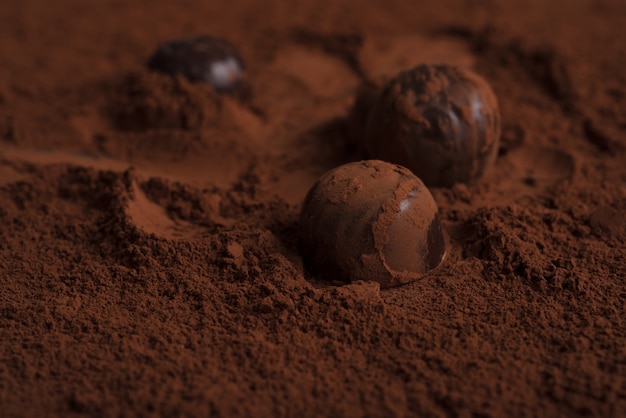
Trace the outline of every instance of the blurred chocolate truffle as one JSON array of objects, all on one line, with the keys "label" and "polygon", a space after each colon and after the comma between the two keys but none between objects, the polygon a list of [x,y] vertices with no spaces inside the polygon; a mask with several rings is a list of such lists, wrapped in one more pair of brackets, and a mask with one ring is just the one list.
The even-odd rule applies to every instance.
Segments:
[{"label": "blurred chocolate truffle", "polygon": [[382,161],[370,160],[343,165],[324,174],[308,193],[301,212],[299,226],[298,247],[306,266],[321,278],[347,282],[359,280],[372,280],[378,282],[382,288],[408,283],[422,276],[426,272],[438,266],[445,255],[445,243],[436,203],[422,181],[404,167]]},{"label": "blurred chocolate truffle", "polygon": [[410,169],[430,187],[449,187],[457,183],[471,183],[480,178],[495,161],[501,130],[501,120],[497,100],[491,88],[485,80],[470,70],[448,65],[421,65],[397,75],[386,86],[370,112],[365,125],[364,141],[365,149],[369,157],[400,164]]},{"label": "blurred chocolate truffle", "polygon": [[206,36],[195,37],[175,40],[165,43],[158,48],[149,59],[147,65],[151,70],[173,76],[181,75],[193,82],[205,82],[211,85],[216,91],[244,98],[249,95],[249,86],[246,79],[245,65],[238,51],[231,43],[224,39]]}]

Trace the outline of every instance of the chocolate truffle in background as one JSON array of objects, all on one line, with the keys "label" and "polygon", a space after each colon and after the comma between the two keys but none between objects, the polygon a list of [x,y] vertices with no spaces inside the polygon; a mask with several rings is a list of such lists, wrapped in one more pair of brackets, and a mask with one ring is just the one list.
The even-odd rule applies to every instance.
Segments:
[{"label": "chocolate truffle in background", "polygon": [[479,179],[494,162],[496,158],[501,130],[501,120],[497,100],[491,88],[485,80],[470,70],[448,65],[421,65],[397,75],[386,86],[370,112],[365,125],[365,147],[368,157],[400,164],[410,169],[430,187],[449,187],[457,183],[471,183]]},{"label": "chocolate truffle in background", "polygon": [[228,40],[206,36],[197,36],[197,37],[175,40],[165,43],[158,48],[149,59],[147,65],[151,70],[173,76],[181,75],[193,82],[205,82],[211,85],[216,91],[233,95],[242,98],[247,98],[250,94],[250,88],[246,78],[246,71],[244,62],[236,48]]},{"label": "chocolate truffle in background", "polygon": [[406,168],[382,161],[370,160],[342,165],[324,174],[306,195],[300,217],[298,247],[306,266],[317,276],[327,280],[349,282],[360,280],[372,280],[378,282],[382,288],[408,283],[419,278],[428,271],[438,266],[443,259],[446,251],[445,241],[435,201],[423,182]]}]

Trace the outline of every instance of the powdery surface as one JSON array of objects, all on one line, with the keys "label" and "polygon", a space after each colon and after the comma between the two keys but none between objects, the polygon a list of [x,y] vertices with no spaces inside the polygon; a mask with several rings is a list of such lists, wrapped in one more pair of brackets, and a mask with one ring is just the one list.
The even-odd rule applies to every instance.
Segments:
[{"label": "powdery surface", "polygon": [[304,200],[298,227],[298,250],[311,274],[324,280],[348,283],[365,279],[378,283],[382,289],[394,287],[420,279],[424,274],[440,265],[446,252],[446,245],[436,203],[425,185],[407,168],[377,160],[368,160],[343,165],[326,173],[314,184]]},{"label": "powdery surface", "polygon": [[[274,416],[623,416],[626,412],[626,249],[626,151],[626,82],[624,57],[626,10],[623,1],[449,1],[427,7],[403,0],[379,2],[318,1],[154,1],[4,0],[0,13],[0,406],[2,417],[51,416]],[[496,166],[477,186],[433,189],[452,248],[443,266],[415,283],[383,291],[369,281],[334,287],[305,274],[295,247],[298,215],[306,191],[325,170],[358,158],[348,116],[359,85],[391,77],[400,70],[425,61],[444,61],[469,65],[491,82],[502,107],[503,139]],[[247,60],[254,97],[246,106],[216,95],[208,87],[148,74],[141,66],[161,41],[198,34],[215,34],[231,40]]]}]

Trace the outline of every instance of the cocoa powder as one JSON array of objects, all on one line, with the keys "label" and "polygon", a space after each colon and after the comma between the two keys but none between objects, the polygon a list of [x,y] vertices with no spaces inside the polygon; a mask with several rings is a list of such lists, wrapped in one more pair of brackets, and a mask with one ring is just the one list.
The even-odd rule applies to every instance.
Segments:
[{"label": "cocoa powder", "polygon": [[[626,250],[626,168],[626,81],[624,77],[626,6],[619,0],[435,2],[426,6],[400,0],[377,2],[320,1],[152,2],[5,0],[0,15],[0,416],[194,417],[585,416],[617,417],[626,415]],[[365,86],[382,85],[398,73],[423,62],[443,62],[470,67],[490,82],[502,113],[502,137],[495,166],[476,184],[431,189],[449,240],[449,253],[439,268],[406,285],[387,289],[367,280],[344,285],[331,284],[305,269],[297,249],[298,218],[305,193],[326,170],[363,158],[358,141],[361,128],[351,115],[367,113],[365,103],[352,107]],[[214,92],[209,86],[150,72],[143,65],[161,41],[203,35],[218,36],[235,44],[246,63],[252,95],[246,103]]]}]

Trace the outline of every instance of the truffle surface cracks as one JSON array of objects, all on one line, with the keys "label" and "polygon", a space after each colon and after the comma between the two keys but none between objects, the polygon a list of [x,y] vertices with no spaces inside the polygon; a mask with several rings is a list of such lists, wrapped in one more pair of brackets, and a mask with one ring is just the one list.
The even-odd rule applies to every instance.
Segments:
[{"label": "truffle surface cracks", "polygon": [[370,160],[343,165],[323,175],[309,192],[305,200],[300,219],[299,249],[304,258],[306,265],[322,278],[347,282],[358,280],[375,280],[383,287],[399,285],[416,279],[439,264],[445,253],[445,245],[436,203],[423,183],[406,168],[381,161]]}]

